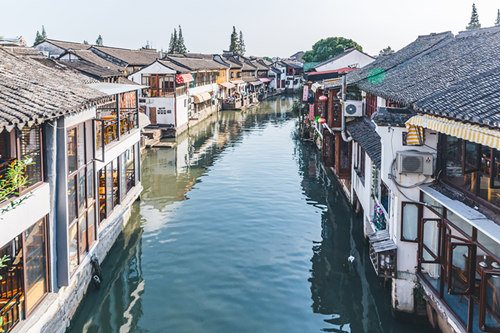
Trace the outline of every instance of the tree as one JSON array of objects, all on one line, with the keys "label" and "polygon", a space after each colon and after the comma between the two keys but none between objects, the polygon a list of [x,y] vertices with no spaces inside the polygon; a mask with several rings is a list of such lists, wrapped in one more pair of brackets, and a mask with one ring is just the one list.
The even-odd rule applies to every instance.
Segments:
[{"label": "tree", "polygon": [[230,51],[237,54],[238,52],[238,37],[235,26],[233,26],[233,30],[230,37],[230,42],[229,51]]},{"label": "tree", "polygon": [[394,53],[394,51],[389,45],[388,47],[383,49],[379,52],[379,56],[383,56],[388,55]]},{"label": "tree", "polygon": [[177,52],[175,53],[184,54],[187,52],[187,49],[185,45],[183,36],[181,27],[179,24],[179,31],[177,43]]},{"label": "tree", "polygon": [[35,45],[44,41],[47,39],[47,35],[44,27],[42,24],[42,33],[41,33],[37,30],[35,39],[34,43]]},{"label": "tree", "polygon": [[467,27],[465,28],[468,30],[473,30],[481,28],[481,24],[480,24],[476,7],[474,3],[473,2],[472,8],[472,12],[470,21]]},{"label": "tree", "polygon": [[84,45],[88,45],[89,44],[87,40],[84,40],[83,43]]},{"label": "tree", "polygon": [[495,26],[500,26],[500,9],[498,9],[497,12],[497,17],[495,22]]},{"label": "tree", "polygon": [[101,35],[99,34],[98,38],[97,38],[95,43],[96,43],[97,46],[103,46],[103,39]]},{"label": "tree", "polygon": [[240,30],[239,34],[238,45],[238,50],[240,55],[244,55],[246,51],[245,42],[244,44],[243,34],[241,30]]},{"label": "tree", "polygon": [[312,50],[305,52],[303,56],[303,60],[307,62],[322,62],[332,58],[344,52],[345,49],[354,47],[360,51],[362,51],[362,47],[357,43],[352,40],[341,37],[331,37],[320,40],[313,45]]}]

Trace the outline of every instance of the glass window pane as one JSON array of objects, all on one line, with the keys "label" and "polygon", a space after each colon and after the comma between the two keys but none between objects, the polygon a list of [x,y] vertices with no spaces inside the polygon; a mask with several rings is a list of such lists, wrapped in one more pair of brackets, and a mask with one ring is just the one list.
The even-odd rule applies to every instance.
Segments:
[{"label": "glass window pane", "polygon": [[500,244],[495,241],[491,238],[479,230],[477,232],[477,241],[480,245],[491,253],[497,256],[497,259],[500,260]]},{"label": "glass window pane", "polygon": [[70,130],[68,130],[67,139],[67,152],[68,170],[69,175],[77,170],[77,130],[78,129],[74,128]]},{"label": "glass window pane", "polygon": [[25,174],[28,179],[28,184],[26,188],[43,180],[42,167],[42,156],[41,137],[39,127],[35,126],[30,128],[25,128],[20,131],[20,139],[21,159],[25,160],[27,159],[31,160],[33,164],[27,166]]},{"label": "glass window pane", "polygon": [[77,138],[77,147],[78,163],[78,167],[84,166],[85,162],[85,146],[84,123],[82,123],[78,125]]},{"label": "glass window pane", "polygon": [[498,330],[500,329],[500,274],[492,274],[486,276],[485,291],[485,325],[489,331]]},{"label": "glass window pane", "polygon": [[96,238],[95,232],[97,228],[96,229],[95,221],[96,223],[95,216],[95,208],[94,210],[95,205],[93,205],[89,207],[87,214],[88,234],[88,249],[90,249],[93,243]]},{"label": "glass window pane", "polygon": [[79,245],[80,261],[81,263],[82,259],[87,251],[87,231],[86,214],[85,214],[80,217],[80,218],[78,222],[79,228]]},{"label": "glass window pane", "polygon": [[93,158],[93,135],[94,137],[93,130],[93,121],[90,120],[85,122],[85,139],[86,163],[90,162]]},{"label": "glass window pane", "polygon": [[95,197],[95,191],[94,186],[95,188],[94,182],[95,184],[94,177],[94,169],[92,164],[89,164],[87,168],[87,201],[89,205]]},{"label": "glass window pane", "polygon": [[78,215],[80,215],[84,210],[86,206],[86,193],[85,189],[86,183],[86,171],[87,170],[83,169],[82,170],[78,172]]},{"label": "glass window pane", "polygon": [[126,153],[126,169],[127,189],[127,193],[134,185],[135,187],[135,148],[133,145]]},{"label": "glass window pane", "polygon": [[47,291],[46,241],[45,236],[45,219],[43,218],[25,231],[24,234],[24,242],[26,250],[26,265],[25,269],[26,287],[26,311],[29,312],[34,307]]},{"label": "glass window pane", "polygon": [[448,209],[447,212],[447,220],[454,224],[457,228],[461,230],[468,235],[472,237],[472,225],[470,224],[452,211]]},{"label": "glass window pane", "polygon": [[402,211],[403,220],[402,235],[404,240],[413,241],[417,240],[418,236],[418,225],[419,207],[417,204],[405,203],[403,206],[403,213]]},{"label": "glass window pane", "polygon": [[98,174],[99,180],[99,222],[103,221],[106,217],[106,168],[104,168],[99,171],[99,176]]},{"label": "glass window pane", "polygon": [[127,167],[126,160],[127,155],[130,151],[128,150],[121,155],[120,168],[120,176],[119,174],[120,182],[120,201],[123,201],[126,195],[127,191],[127,187],[126,168]]},{"label": "glass window pane", "polygon": [[106,167],[106,216],[110,216],[109,215],[113,208],[113,176],[112,163],[109,163]]},{"label": "glass window pane", "polygon": [[70,223],[77,217],[76,210],[77,205],[76,200],[76,177],[70,177],[68,181],[68,223]]},{"label": "glass window pane", "polygon": [[78,223],[74,223],[69,229],[69,263],[70,275],[71,275],[75,272],[77,267],[78,267],[78,238],[77,240],[78,232],[77,233],[78,229],[77,230]]},{"label": "glass window pane", "polygon": [[424,202],[431,208],[437,212],[442,216],[443,214],[443,207],[439,202],[435,200],[431,197],[425,193],[423,195],[423,202]]},{"label": "glass window pane", "polygon": [[112,188],[113,198],[113,207],[119,204],[120,203],[119,196],[119,171],[118,166],[119,168],[118,158],[116,158],[112,163],[113,170],[112,175],[112,182],[113,190]]}]

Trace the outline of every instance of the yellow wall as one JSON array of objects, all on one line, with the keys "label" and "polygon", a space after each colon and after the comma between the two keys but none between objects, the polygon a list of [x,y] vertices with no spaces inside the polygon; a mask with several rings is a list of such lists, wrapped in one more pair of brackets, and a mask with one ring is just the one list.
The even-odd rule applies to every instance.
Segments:
[{"label": "yellow wall", "polygon": [[227,78],[226,74],[227,70],[225,69],[221,69],[223,70],[218,70],[217,84],[224,83],[222,82],[227,82]]},{"label": "yellow wall", "polygon": [[[241,77],[241,70],[239,69],[230,69],[230,72],[228,80],[237,80]],[[233,73],[233,75],[231,78],[231,73]],[[238,74],[239,72],[240,74]]]}]

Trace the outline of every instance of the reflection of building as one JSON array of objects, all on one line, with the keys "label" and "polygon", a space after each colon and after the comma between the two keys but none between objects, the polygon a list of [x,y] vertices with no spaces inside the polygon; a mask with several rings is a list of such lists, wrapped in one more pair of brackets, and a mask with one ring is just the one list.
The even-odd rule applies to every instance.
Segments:
[{"label": "reflection of building", "polygon": [[[65,329],[90,281],[90,257],[95,255],[101,262],[129,217],[130,207],[141,191],[139,164],[139,113],[136,101],[136,86],[101,83],[86,84],[89,78],[59,65],[29,48],[0,49],[2,61],[0,68],[2,75],[0,95],[1,118],[0,147],[2,180],[8,179],[11,166],[20,160],[33,162],[24,169],[28,183],[17,189],[1,202],[0,256],[9,255],[6,266],[0,270],[0,325],[3,330],[56,332]],[[98,219],[98,211],[106,212]]]}]

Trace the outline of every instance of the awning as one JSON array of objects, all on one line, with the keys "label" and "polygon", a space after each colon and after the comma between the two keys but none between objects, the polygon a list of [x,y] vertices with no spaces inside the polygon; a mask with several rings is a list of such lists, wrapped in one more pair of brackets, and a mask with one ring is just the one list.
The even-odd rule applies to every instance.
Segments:
[{"label": "awning", "polygon": [[252,81],[254,82],[249,82],[251,85],[256,86],[260,85],[263,83],[260,81]]},{"label": "awning", "polygon": [[196,94],[192,95],[195,104],[198,104],[211,99],[211,97],[210,93],[206,92],[202,92],[204,93]]},{"label": "awning", "polygon": [[271,79],[267,78],[259,78],[260,81],[264,83],[268,83],[272,81]]},{"label": "awning", "polygon": [[148,88],[149,87],[145,85],[131,84],[124,84],[112,83],[101,82],[97,83],[94,83],[88,84],[88,86],[99,91],[108,95],[113,95],[132,91],[139,90],[144,88]]},{"label": "awning", "polygon": [[220,83],[220,85],[228,89],[231,89],[235,87],[235,85],[230,82],[222,82],[224,83]]},{"label": "awning", "polygon": [[139,128],[143,128],[151,124],[151,122],[148,116],[145,114],[141,112],[139,114],[139,119],[138,117],[139,123]]},{"label": "awning", "polygon": [[413,126],[425,128],[449,135],[497,149],[500,149],[500,131],[496,130],[493,130],[476,125],[452,120],[446,118],[429,115],[415,115],[406,122],[406,127],[410,128]]},{"label": "awning", "polygon": [[313,83],[311,86],[311,90],[314,92],[316,92],[317,89],[321,88],[321,84],[319,83]]},{"label": "awning", "polygon": [[232,80],[234,81],[229,81],[232,83],[236,85],[239,84],[244,84],[246,83],[242,80]]},{"label": "awning", "polygon": [[194,81],[194,79],[192,75],[190,74],[179,74],[177,75],[176,76],[176,82],[177,84],[188,83]]}]

